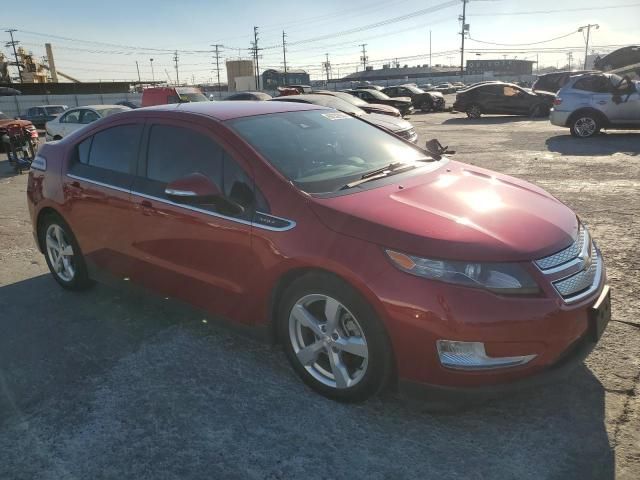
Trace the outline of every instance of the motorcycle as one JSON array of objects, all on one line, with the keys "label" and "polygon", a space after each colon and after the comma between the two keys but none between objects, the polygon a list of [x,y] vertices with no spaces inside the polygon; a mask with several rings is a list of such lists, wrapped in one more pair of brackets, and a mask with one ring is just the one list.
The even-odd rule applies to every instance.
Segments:
[{"label": "motorcycle", "polygon": [[4,145],[4,149],[7,154],[10,166],[11,165],[16,173],[20,174],[25,170],[29,170],[36,155],[39,143],[37,130],[31,125],[25,127],[18,124],[11,124],[7,126],[5,134],[1,137]]}]

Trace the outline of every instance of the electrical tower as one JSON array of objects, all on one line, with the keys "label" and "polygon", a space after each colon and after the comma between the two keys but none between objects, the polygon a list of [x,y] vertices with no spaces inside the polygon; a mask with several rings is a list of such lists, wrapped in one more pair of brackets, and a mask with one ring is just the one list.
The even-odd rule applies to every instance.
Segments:
[{"label": "electrical tower", "polygon": [[362,53],[361,60],[363,67],[363,71],[366,71],[367,64],[368,60],[368,58],[366,54],[366,48],[367,44],[360,44],[360,45],[362,48]]},{"label": "electrical tower", "polygon": [[282,36],[283,55],[284,75],[284,84],[286,85],[288,84],[287,77],[287,71],[286,50],[286,35],[284,30],[283,29]]},{"label": "electrical tower", "polygon": [[219,48],[224,46],[220,44],[214,44],[216,45],[212,45],[215,49],[215,53],[217,80],[217,85],[218,97],[221,98],[220,80],[220,76],[219,55]]},{"label": "electrical tower", "polygon": [[466,5],[469,0],[462,0],[463,6],[463,11],[461,16],[458,17],[461,23],[461,33],[460,31],[461,39],[461,49],[460,70],[460,74],[461,80],[464,75],[464,56],[465,40],[466,36],[469,31],[469,24],[466,23]]},{"label": "electrical tower", "polygon": [[584,65],[583,69],[587,71],[587,65],[588,49],[590,37],[590,31],[592,27],[596,29],[600,29],[598,24],[589,24],[584,26],[583,26],[578,29],[579,32],[583,32],[586,28],[587,32],[587,33],[585,41],[585,50]]},{"label": "electrical tower", "polygon": [[179,76],[178,59],[178,54],[177,49],[174,54],[173,61],[174,59],[176,74],[176,85],[179,85]]},{"label": "electrical tower", "polygon": [[262,49],[258,47],[258,42],[259,38],[258,35],[258,27],[254,25],[254,40],[251,44],[250,50],[253,54],[255,70],[255,79],[256,89],[260,91],[260,80],[259,59],[259,53]]},{"label": "electrical tower", "polygon": [[[19,42],[14,40],[13,33],[17,31],[16,29],[10,29],[5,31],[5,32],[10,34],[11,40],[4,45],[7,47],[12,47],[13,49],[16,66],[18,71],[19,79],[22,85],[23,81],[20,62],[19,62],[17,53],[16,46]],[[10,81],[10,76],[9,79]]]}]

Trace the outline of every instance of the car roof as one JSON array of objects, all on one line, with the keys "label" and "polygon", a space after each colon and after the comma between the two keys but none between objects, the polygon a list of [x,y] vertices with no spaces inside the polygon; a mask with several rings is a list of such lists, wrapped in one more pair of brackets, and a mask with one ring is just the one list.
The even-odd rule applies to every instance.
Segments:
[{"label": "car roof", "polygon": [[281,101],[275,102],[235,101],[233,102],[195,102],[163,105],[159,105],[137,109],[131,113],[155,111],[166,112],[181,112],[197,114],[211,117],[218,120],[223,121],[239,118],[259,115],[297,111],[324,109],[325,108],[311,104],[305,103],[285,102]]}]

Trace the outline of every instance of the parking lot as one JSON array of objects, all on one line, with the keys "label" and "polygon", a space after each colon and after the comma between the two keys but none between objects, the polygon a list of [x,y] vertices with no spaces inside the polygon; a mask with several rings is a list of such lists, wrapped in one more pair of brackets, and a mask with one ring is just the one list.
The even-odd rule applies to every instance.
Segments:
[{"label": "parking lot", "polygon": [[347,478],[584,479],[640,479],[640,228],[640,133],[610,132],[583,141],[572,138],[567,130],[551,126],[546,119],[495,116],[471,120],[462,115],[447,113],[415,114],[409,118],[419,132],[421,143],[435,137],[455,151],[454,159],[513,175],[539,185],[569,205],[587,222],[605,257],[613,297],[613,319],[595,352],[566,381],[452,413],[429,413],[420,404],[389,394],[360,405],[337,404],[309,391],[295,375],[278,347],[262,344],[187,307],[145,294],[101,285],[81,294],[63,291],[49,275],[44,259],[34,245],[25,197],[27,175],[13,175],[3,154],[0,160],[0,479],[174,478],[331,479]]}]

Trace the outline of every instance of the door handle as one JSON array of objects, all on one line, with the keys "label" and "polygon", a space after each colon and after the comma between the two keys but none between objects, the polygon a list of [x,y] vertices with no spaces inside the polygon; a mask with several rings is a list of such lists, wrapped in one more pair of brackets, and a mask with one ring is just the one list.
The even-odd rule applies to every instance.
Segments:
[{"label": "door handle", "polygon": [[140,205],[141,205],[142,214],[146,216],[152,216],[155,210],[152,203],[151,202],[147,200],[143,200]]}]

